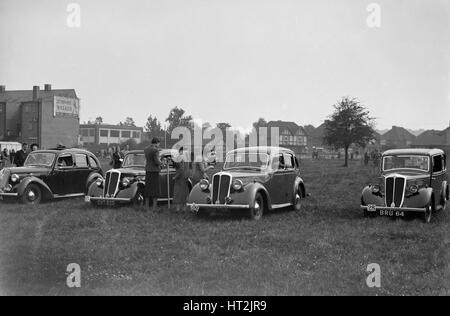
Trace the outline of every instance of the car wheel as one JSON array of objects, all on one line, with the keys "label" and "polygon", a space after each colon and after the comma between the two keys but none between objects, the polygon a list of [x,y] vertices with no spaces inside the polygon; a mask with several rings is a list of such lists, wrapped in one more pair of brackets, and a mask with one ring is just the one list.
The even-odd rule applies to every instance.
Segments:
[{"label": "car wheel", "polygon": [[302,205],[302,197],[301,192],[297,192],[296,195],[294,203],[294,210],[298,212],[301,211]]},{"label": "car wheel", "polygon": [[24,191],[22,195],[22,202],[23,204],[32,205],[36,205],[40,203],[42,199],[42,192],[40,187],[36,184],[31,183],[27,186]]},{"label": "car wheel", "polygon": [[265,208],[264,198],[263,197],[261,193],[257,193],[255,197],[254,207],[250,208],[249,213],[249,215],[250,219],[255,220],[259,220],[262,218]]},{"label": "car wheel", "polygon": [[142,190],[138,190],[134,198],[133,199],[133,204],[136,206],[140,206],[138,207],[145,206],[145,196]]},{"label": "car wheel", "polygon": [[432,206],[430,203],[426,208],[426,210],[424,214],[424,219],[425,223],[430,223],[432,218],[433,208],[432,210]]}]

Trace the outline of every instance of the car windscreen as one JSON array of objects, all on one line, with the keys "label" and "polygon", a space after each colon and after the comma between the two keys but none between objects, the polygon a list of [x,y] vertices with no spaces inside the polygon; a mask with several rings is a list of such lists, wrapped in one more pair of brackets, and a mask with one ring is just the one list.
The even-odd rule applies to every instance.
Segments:
[{"label": "car windscreen", "polygon": [[427,172],[429,171],[429,156],[409,155],[399,155],[397,156],[387,156],[383,157],[383,170],[386,171],[397,169],[412,169],[419,170]]},{"label": "car windscreen", "polygon": [[53,153],[42,153],[37,152],[39,153],[30,153],[27,157],[26,162],[25,160],[24,166],[41,166],[50,167],[53,165],[54,161],[56,155]]},{"label": "car windscreen", "polygon": [[256,153],[241,152],[243,153],[232,153],[227,155],[225,163],[223,168],[224,170],[235,169],[265,169],[268,167],[269,155],[265,153],[260,153],[254,152]]},{"label": "car windscreen", "polygon": [[127,154],[125,157],[123,162],[122,167],[126,168],[127,167],[145,167],[146,163],[145,155],[143,154]]}]

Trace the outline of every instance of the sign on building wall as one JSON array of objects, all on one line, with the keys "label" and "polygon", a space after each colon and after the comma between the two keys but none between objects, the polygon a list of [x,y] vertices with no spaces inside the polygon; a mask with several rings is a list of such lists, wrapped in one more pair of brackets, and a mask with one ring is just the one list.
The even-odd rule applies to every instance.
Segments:
[{"label": "sign on building wall", "polygon": [[68,117],[79,118],[79,100],[74,98],[69,98],[57,96],[54,96],[54,117]]}]

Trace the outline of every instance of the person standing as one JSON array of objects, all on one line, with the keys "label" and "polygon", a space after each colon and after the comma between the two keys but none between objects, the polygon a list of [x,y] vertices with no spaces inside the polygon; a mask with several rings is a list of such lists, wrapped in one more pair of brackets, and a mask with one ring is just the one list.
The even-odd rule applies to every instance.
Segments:
[{"label": "person standing", "polygon": [[370,160],[370,156],[367,150],[364,155],[364,165],[367,166],[368,166]]},{"label": "person standing", "polygon": [[190,166],[191,164],[190,171],[190,177],[192,181],[193,186],[194,185],[203,179],[208,179],[208,174],[207,176],[203,160],[200,158],[196,160],[193,152],[191,152],[191,161]]},{"label": "person standing", "polygon": [[157,202],[159,197],[161,193],[160,184],[160,178],[161,164],[159,148],[160,144],[160,140],[156,137],[152,139],[151,145],[147,147],[144,151],[145,156],[146,160],[146,164],[145,171],[146,169],[145,186],[145,194],[153,211],[157,211]]},{"label": "person standing", "polygon": [[28,154],[28,145],[27,143],[23,143],[22,145],[22,149],[18,151],[15,153],[14,162],[15,163],[17,167],[23,167]]},{"label": "person standing", "polygon": [[2,169],[6,167],[7,166],[8,158],[8,152],[7,148],[4,148],[2,152],[1,150],[0,157],[0,169]]},{"label": "person standing", "polygon": [[10,164],[12,165],[14,164],[15,154],[15,150],[13,149],[12,148],[9,154]]},{"label": "person standing", "polygon": [[176,212],[180,212],[180,211],[184,210],[189,193],[188,180],[189,179],[188,168],[185,156],[184,155],[184,148],[180,147],[178,154],[179,154],[174,160],[174,166],[176,171],[174,178],[173,177],[174,183],[173,202],[176,208]]},{"label": "person standing", "polygon": [[35,143],[33,143],[30,147],[31,152],[33,152],[39,150],[39,145]]},{"label": "person standing", "polygon": [[117,146],[115,148],[114,154],[113,152],[112,158],[111,165],[113,169],[117,169],[121,168],[123,159],[121,155],[120,148],[121,147]]}]

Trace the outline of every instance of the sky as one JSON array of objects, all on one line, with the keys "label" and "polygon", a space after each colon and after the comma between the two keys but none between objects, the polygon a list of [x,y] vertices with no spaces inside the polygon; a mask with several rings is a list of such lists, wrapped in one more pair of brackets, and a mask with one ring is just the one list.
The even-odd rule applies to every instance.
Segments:
[{"label": "sky", "polygon": [[[26,0],[0,0],[0,85],[5,85],[7,90],[31,89],[33,85],[51,84],[54,89],[74,88],[81,101],[81,122],[103,116],[105,122],[115,124],[130,116],[140,125],[144,125],[147,117],[153,115],[164,121],[172,107],[179,106],[196,119],[214,123],[227,122],[240,129],[246,129],[259,118],[294,121],[301,125],[320,125],[332,112],[334,104],[344,96],[356,97],[369,109],[380,130],[396,125],[414,129],[444,129],[450,125],[450,1],[446,0],[289,0],[108,0]],[[80,10],[80,27],[70,27],[67,21],[72,12],[67,11],[69,3],[78,3]],[[374,13],[367,10],[372,2],[380,7],[380,27],[369,27],[367,19]]]}]

